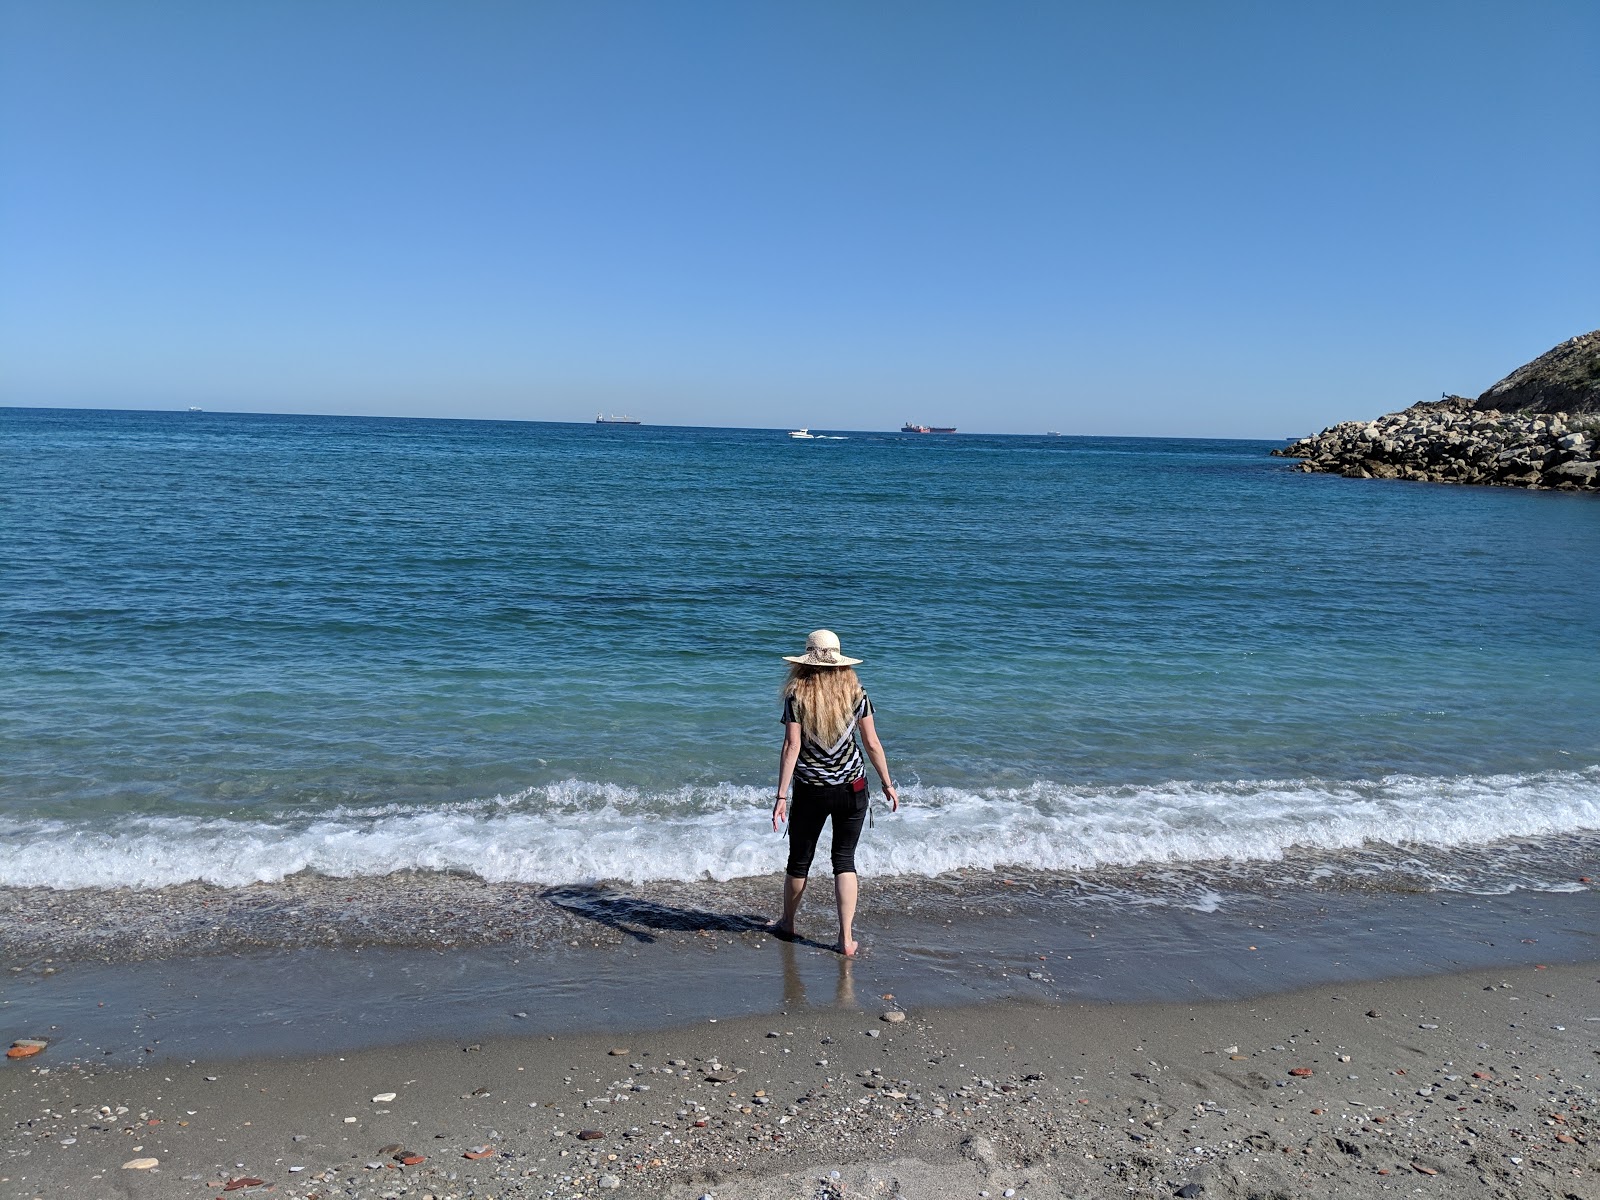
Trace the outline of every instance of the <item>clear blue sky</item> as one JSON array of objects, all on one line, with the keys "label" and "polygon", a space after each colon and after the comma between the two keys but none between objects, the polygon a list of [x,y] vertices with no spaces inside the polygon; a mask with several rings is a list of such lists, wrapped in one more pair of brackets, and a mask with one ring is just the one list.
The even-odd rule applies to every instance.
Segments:
[{"label": "clear blue sky", "polygon": [[911,418],[975,430],[1283,437],[1454,391],[1475,394],[1523,361],[1600,322],[1600,3],[1529,0],[1353,3],[792,1],[285,2],[6,0],[0,8],[0,403],[590,420],[603,407],[658,423],[879,428]]}]

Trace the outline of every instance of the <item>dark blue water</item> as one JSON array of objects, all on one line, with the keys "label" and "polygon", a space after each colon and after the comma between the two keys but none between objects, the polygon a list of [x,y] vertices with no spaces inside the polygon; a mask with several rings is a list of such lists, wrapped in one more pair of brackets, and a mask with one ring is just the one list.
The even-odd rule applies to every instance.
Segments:
[{"label": "dark blue water", "polygon": [[903,815],[878,824],[864,869],[927,875],[959,866],[1081,869],[1099,864],[1273,858],[1296,846],[1357,855],[1376,845],[1476,851],[1600,828],[1600,503],[1588,496],[1352,480],[1296,473],[1263,442],[868,434],[808,443],[768,431],[0,408],[0,884],[141,885],[438,868],[523,880],[723,878],[773,869],[765,803],[775,777],[780,662],[817,625],[837,629],[873,696],[895,774],[911,786]]}]

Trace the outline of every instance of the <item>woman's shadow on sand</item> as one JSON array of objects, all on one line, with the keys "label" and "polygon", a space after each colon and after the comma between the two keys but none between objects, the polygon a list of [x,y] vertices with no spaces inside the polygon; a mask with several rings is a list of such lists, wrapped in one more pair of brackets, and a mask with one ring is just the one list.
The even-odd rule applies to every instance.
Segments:
[{"label": "woman's shadow on sand", "polygon": [[[697,934],[703,932],[760,933],[779,938],[768,918],[759,915],[722,913],[692,908],[682,908],[645,899],[598,885],[565,885],[545,889],[540,896],[565,911],[596,922],[643,943],[653,943],[658,940],[653,931]],[[781,940],[823,949],[831,947],[800,936],[789,936]]]}]

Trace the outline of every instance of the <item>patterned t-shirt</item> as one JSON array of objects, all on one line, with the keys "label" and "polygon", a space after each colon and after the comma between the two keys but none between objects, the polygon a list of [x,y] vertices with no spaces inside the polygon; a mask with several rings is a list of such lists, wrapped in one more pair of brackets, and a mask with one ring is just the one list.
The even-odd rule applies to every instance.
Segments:
[{"label": "patterned t-shirt", "polygon": [[[824,746],[802,729],[801,745],[793,776],[797,782],[818,786],[834,786],[851,783],[865,774],[865,768],[861,752],[854,737],[860,720],[875,711],[864,690],[844,730],[832,746]],[[785,698],[782,723],[800,723],[794,711],[793,696]]]}]

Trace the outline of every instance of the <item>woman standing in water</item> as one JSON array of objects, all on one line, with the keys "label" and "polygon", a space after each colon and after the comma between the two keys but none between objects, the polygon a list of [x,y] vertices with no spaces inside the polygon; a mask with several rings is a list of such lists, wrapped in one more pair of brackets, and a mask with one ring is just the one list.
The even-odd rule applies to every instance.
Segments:
[{"label": "woman standing in water", "polygon": [[[853,856],[868,810],[869,798],[861,747],[870,759],[894,811],[898,810],[898,798],[874,724],[873,707],[852,667],[863,661],[841,655],[838,636],[826,629],[810,633],[803,656],[783,656],[791,665],[783,690],[785,735],[780,754],[780,770],[772,819],[774,831],[788,818],[790,843],[781,918],[772,926],[778,937],[792,937],[821,828],[832,818],[831,854],[839,923],[838,951],[852,957],[859,946],[851,933],[859,886]],[[787,796],[793,782],[792,812]]]}]

